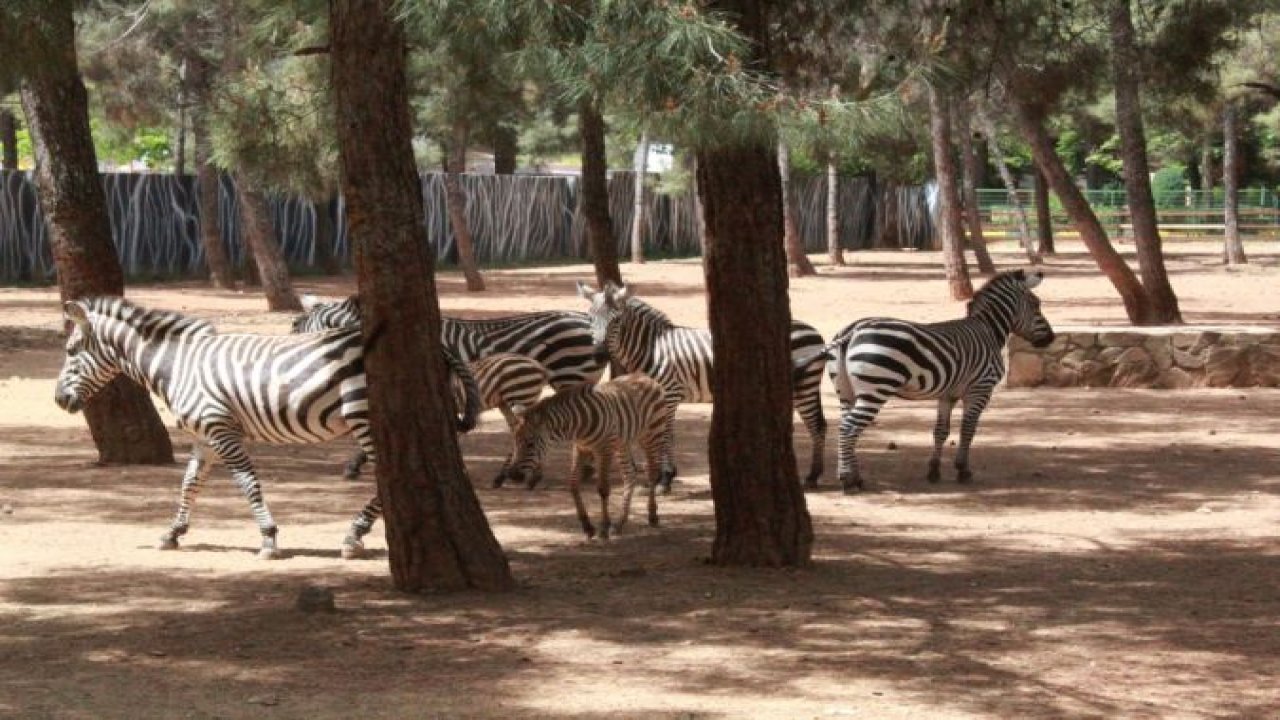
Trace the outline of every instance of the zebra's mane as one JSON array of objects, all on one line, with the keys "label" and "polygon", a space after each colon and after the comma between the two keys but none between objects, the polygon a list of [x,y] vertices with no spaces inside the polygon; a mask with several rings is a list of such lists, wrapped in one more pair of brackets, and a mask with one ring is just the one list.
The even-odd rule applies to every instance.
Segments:
[{"label": "zebra's mane", "polygon": [[672,320],[662,311],[638,298],[630,297],[625,300],[626,307],[634,311],[650,323],[657,325],[664,329],[668,329],[676,327]]},{"label": "zebra's mane", "polygon": [[216,333],[214,326],[206,320],[167,310],[146,309],[122,297],[112,296],[99,296],[79,300],[89,313],[117,320],[129,326],[145,339],[152,340],[200,335],[211,335]]},{"label": "zebra's mane", "polygon": [[981,288],[977,290],[967,306],[967,315],[972,316],[988,302],[992,296],[999,292],[1001,288],[1010,287],[1016,287],[1026,292],[1026,275],[1022,269],[999,273],[988,280]]}]

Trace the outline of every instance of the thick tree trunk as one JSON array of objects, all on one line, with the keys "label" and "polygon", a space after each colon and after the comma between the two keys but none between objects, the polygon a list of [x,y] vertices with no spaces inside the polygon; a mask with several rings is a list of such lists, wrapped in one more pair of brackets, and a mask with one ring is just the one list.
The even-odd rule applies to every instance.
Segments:
[{"label": "thick tree trunk", "polygon": [[268,304],[268,309],[272,311],[302,311],[301,304],[291,285],[289,270],[281,245],[277,240],[269,205],[265,193],[253,187],[244,177],[236,177],[236,185],[240,204],[242,229],[246,247],[253,258]]},{"label": "thick tree trunk", "polygon": [[969,237],[968,243],[974,253],[980,272],[989,275],[995,275],[996,269],[984,236],[977,190],[983,179],[972,139],[973,131],[969,112],[961,112],[958,104],[953,106],[952,118],[957,121],[954,128],[958,137],[962,160],[962,180],[964,217]]},{"label": "thick tree trunk", "polygon": [[1013,117],[1023,138],[1030,146],[1035,162],[1062,203],[1094,260],[1119,293],[1130,321],[1136,325],[1153,324],[1147,297],[1133,272],[1112,245],[1088,201],[1078,187],[1058,155],[1040,116],[1016,101],[1013,105]]},{"label": "thick tree trunk", "polygon": [[[35,182],[46,225],[63,301],[96,295],[124,295],[124,277],[111,237],[111,228],[90,131],[87,95],[77,69],[72,1],[56,0],[42,10],[44,17],[23,33],[29,42],[39,46],[45,60],[21,80],[21,99],[35,154]],[[168,434],[145,389],[121,376],[101,390],[83,410],[99,455],[100,464],[172,464],[174,455]]]},{"label": "thick tree trunk", "polygon": [[458,254],[459,264],[463,272],[467,291],[472,292],[485,291],[486,285],[475,260],[474,243],[466,213],[466,194],[461,185],[460,174],[465,171],[469,131],[469,124],[462,119],[454,122],[452,130],[452,138],[447,154],[444,179],[446,191],[446,203]]},{"label": "thick tree trunk", "polygon": [[1056,254],[1053,226],[1052,212],[1049,195],[1050,191],[1048,180],[1044,173],[1037,167],[1033,166],[1034,196],[1037,218],[1038,254],[1051,256]]},{"label": "thick tree trunk", "polygon": [[235,288],[235,275],[222,232],[220,208],[221,188],[220,173],[211,160],[211,144],[208,126],[208,104],[211,79],[209,75],[210,68],[204,60],[198,58],[187,62],[188,77],[193,105],[191,116],[196,167],[197,204],[200,221],[200,240],[215,288],[231,290]]},{"label": "thick tree trunk", "polygon": [[412,125],[405,72],[406,45],[403,31],[393,18],[393,0],[331,0],[331,78],[337,118],[341,176],[353,238],[363,318],[371,427],[378,453],[376,471],[379,496],[383,499],[391,572],[396,588],[408,592],[463,589],[506,590],[514,586],[509,565],[489,526],[468,479],[457,442],[448,379],[440,347],[440,317],[431,246],[424,228],[420,181],[413,161]]},{"label": "thick tree trunk", "polygon": [[1223,258],[1228,265],[1244,264],[1248,262],[1240,235],[1238,219],[1239,187],[1239,131],[1237,125],[1235,105],[1227,103],[1223,109],[1222,116],[1224,139],[1223,177],[1224,197],[1224,222],[1225,232]]},{"label": "thick tree trunk", "polygon": [[494,144],[493,148],[494,160],[494,173],[501,175],[509,175],[514,173],[517,167],[518,151],[518,135],[515,129],[504,124],[499,124],[494,131]]},{"label": "thick tree trunk", "polygon": [[1110,24],[1113,52],[1112,67],[1115,92],[1117,128],[1120,136],[1124,178],[1130,215],[1134,230],[1134,241],[1143,286],[1150,308],[1150,321],[1157,323],[1182,323],[1177,300],[1166,271],[1150,179],[1140,98],[1140,58],[1136,47],[1128,0],[1110,0]]},{"label": "thick tree trunk", "polygon": [[645,181],[647,174],[647,162],[649,146],[648,135],[642,132],[633,160],[634,176],[633,199],[633,213],[630,237],[631,261],[635,263],[644,263],[643,241],[645,225]]},{"label": "thick tree trunk", "polygon": [[335,196],[312,204],[315,217],[315,264],[327,275],[337,275],[342,273],[341,264],[335,254],[336,224],[334,218]]},{"label": "thick tree trunk", "polygon": [[783,209],[784,232],[783,237],[789,277],[802,277],[816,274],[816,270],[806,255],[804,244],[799,232],[795,206],[795,200],[791,182],[789,150],[785,142],[780,139],[777,146],[778,165]]},{"label": "thick tree trunk", "polygon": [[964,257],[963,234],[959,197],[956,187],[956,172],[951,150],[949,101],[941,90],[931,86],[929,90],[930,126],[931,144],[938,198],[937,229],[941,237],[942,252],[946,274],[952,298],[960,300],[972,297],[973,289]]},{"label": "thick tree trunk", "polygon": [[581,201],[586,227],[587,244],[595,269],[597,283],[601,286],[607,283],[622,284],[618,258],[618,249],[614,238],[608,204],[607,163],[605,140],[606,129],[604,119],[590,98],[584,98],[579,104],[579,126],[581,147],[582,177]]},{"label": "thick tree trunk", "polygon": [[0,169],[9,170],[17,170],[19,165],[17,142],[17,121],[13,112],[6,108],[0,108]]},{"label": "thick tree trunk", "polygon": [[984,108],[979,108],[976,114],[989,150],[988,157],[992,158],[1007,191],[1008,199],[1014,210],[1022,245],[1030,264],[1037,265],[1042,263],[1042,258],[1035,249],[1025,208],[1017,191],[1017,183],[997,143],[995,126]]},{"label": "thick tree trunk", "polygon": [[[786,261],[782,242],[782,198],[777,159],[772,145],[762,142],[705,149],[698,156],[697,185],[705,220],[704,268],[716,366],[711,385],[715,396],[708,445],[711,484],[716,516],[716,536],[712,553],[712,561],[719,565],[794,566],[809,563],[813,539],[811,520],[797,474],[792,438],[790,318]],[[762,53],[768,52],[765,4],[759,0],[723,0],[711,6],[736,18],[740,28]]]},{"label": "thick tree trunk", "polygon": [[829,260],[833,266],[845,266],[845,262],[840,242],[839,213],[839,178],[834,160],[829,154],[826,169],[827,182],[826,187],[826,236]]}]

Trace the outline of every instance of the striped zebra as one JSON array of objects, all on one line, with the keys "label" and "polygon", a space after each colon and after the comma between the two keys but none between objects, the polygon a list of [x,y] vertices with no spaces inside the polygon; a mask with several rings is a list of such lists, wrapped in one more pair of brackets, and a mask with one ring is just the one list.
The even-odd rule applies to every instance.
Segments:
[{"label": "striped zebra", "polygon": [[[277,526],[265,502],[257,474],[244,445],[251,440],[277,444],[318,443],[351,432],[366,453],[375,456],[369,428],[366,382],[360,331],[351,329],[296,336],[219,335],[208,322],[173,312],[145,309],[119,297],[95,297],[66,302],[65,315],[74,325],[66,345],[66,357],[55,388],[55,402],[67,412],[77,412],[112,379],[121,373],[163,399],[181,427],[196,438],[182,483],[177,513],[159,548],[174,549],[188,529],[192,507],[209,469],[207,451],[226,465],[249,504],[262,536],[260,558],[277,556]],[[343,543],[343,557],[352,557],[363,548],[361,540],[382,513],[381,501],[375,496],[357,514]],[[450,368],[468,383],[467,403],[459,425],[464,432],[474,426],[480,403],[474,380],[458,360],[449,358]]]},{"label": "striped zebra", "polygon": [[[648,373],[663,385],[671,412],[668,419],[667,448],[673,447],[675,406],[683,402],[712,403],[713,352],[711,332],[707,329],[676,326],[664,313],[630,294],[629,288],[607,285],[599,291],[580,281],[577,286],[579,295],[590,302],[593,337],[625,371]],[[802,322],[792,321],[790,338],[793,361],[797,363],[793,373],[793,406],[803,421],[812,441],[811,467],[805,481],[807,487],[816,487],[823,470],[826,426],[820,395],[823,360],[821,353],[823,338],[814,328]],[[668,491],[675,472],[674,459],[667,457],[663,479],[663,492]]]},{"label": "striped zebra", "polygon": [[949,434],[951,413],[957,401],[964,402],[959,444],[955,459],[958,482],[967,483],[973,479],[967,456],[981,415],[1006,368],[1002,352],[1010,333],[1019,335],[1038,347],[1048,346],[1055,334],[1042,313],[1040,300],[1030,291],[1044,279],[1041,271],[1028,274],[1021,270],[997,274],[972,297],[966,318],[931,324],[919,324],[895,319],[870,318],[857,321],[842,329],[829,345],[827,369],[841,401],[838,456],[840,481],[846,493],[864,487],[855,452],[858,438],[892,396],[913,400],[937,399],[937,419],[933,433],[934,447],[927,475],[929,482],[939,482],[942,447]]},{"label": "striped zebra", "polygon": [[[462,319],[442,317],[442,343],[464,362],[471,362],[497,352],[507,352],[525,355],[545,367],[550,373],[550,385],[557,391],[573,385],[599,382],[609,359],[599,352],[592,340],[590,321],[585,313],[566,311],[543,311],[489,319]],[[360,321],[360,308],[357,295],[339,301],[325,302],[306,294],[301,299],[305,312],[294,320],[292,332],[306,332],[354,325]]]},{"label": "striped zebra", "polygon": [[[599,535],[604,540],[626,524],[637,479],[637,473],[629,450],[634,443],[645,453],[649,485],[648,520],[651,526],[658,525],[655,492],[660,480],[660,465],[670,450],[666,447],[666,430],[670,408],[665,401],[665,392],[659,383],[646,375],[637,373],[622,376],[597,385],[579,385],[542,400],[521,414],[515,430],[515,447],[511,465],[511,477],[519,481],[539,467],[550,442],[567,441],[572,442],[572,458],[568,483],[582,528],[589,539],[596,535],[580,494],[581,479],[594,467],[602,511],[602,520]],[[626,476],[620,517],[615,525],[611,523],[608,504],[610,492],[610,463],[616,456]],[[537,475],[530,475],[530,488],[536,483]]]}]

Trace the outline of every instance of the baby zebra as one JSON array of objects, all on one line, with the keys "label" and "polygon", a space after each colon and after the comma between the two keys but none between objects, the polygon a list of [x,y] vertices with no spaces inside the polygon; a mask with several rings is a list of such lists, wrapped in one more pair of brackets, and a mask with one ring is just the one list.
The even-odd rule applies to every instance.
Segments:
[{"label": "baby zebra", "polygon": [[[589,539],[597,535],[579,493],[585,460],[593,460],[602,510],[601,538],[606,539],[626,524],[637,477],[636,469],[630,457],[630,446],[637,443],[645,454],[649,484],[648,519],[651,526],[658,525],[655,492],[658,484],[660,464],[666,452],[666,426],[671,408],[665,401],[662,385],[646,375],[637,373],[625,375],[601,384],[571,387],[541,401],[522,414],[515,430],[515,450],[511,462],[510,477],[518,481],[538,467],[549,443],[555,441],[569,441],[573,444],[569,486],[582,528]],[[621,513],[616,526],[611,523],[608,505],[610,490],[610,463],[617,455],[626,475]]]},{"label": "baby zebra", "polygon": [[863,487],[855,451],[858,438],[892,396],[913,400],[936,399],[937,419],[933,434],[934,446],[927,477],[930,482],[939,481],[942,446],[949,434],[951,413],[957,401],[964,402],[959,445],[955,459],[958,481],[964,484],[973,480],[967,457],[981,414],[1006,370],[1002,352],[1010,333],[1019,335],[1038,347],[1048,346],[1055,334],[1042,313],[1040,300],[1030,291],[1042,281],[1043,273],[1018,270],[997,275],[975,293],[965,318],[932,324],[921,324],[886,318],[870,318],[857,321],[840,331],[828,347],[828,369],[841,403],[838,456],[839,477],[846,493]]}]

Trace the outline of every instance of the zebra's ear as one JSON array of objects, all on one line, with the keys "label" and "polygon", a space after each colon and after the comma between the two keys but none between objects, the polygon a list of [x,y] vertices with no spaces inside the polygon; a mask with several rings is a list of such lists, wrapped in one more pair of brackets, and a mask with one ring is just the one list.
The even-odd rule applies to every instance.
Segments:
[{"label": "zebra's ear", "polygon": [[584,299],[591,300],[597,291],[585,282],[579,280],[576,284],[578,295]]},{"label": "zebra's ear", "polygon": [[619,303],[631,297],[630,287],[627,285],[623,285],[615,290],[612,294],[614,301]]},{"label": "zebra's ear", "polygon": [[310,294],[304,294],[299,297],[300,303],[304,311],[309,311],[318,305],[322,304],[321,299],[314,295]]},{"label": "zebra's ear", "polygon": [[1032,272],[1024,273],[1025,284],[1028,289],[1035,288],[1043,281],[1044,275],[1043,271],[1039,270],[1036,270]]},{"label": "zebra's ear", "polygon": [[92,333],[92,326],[87,314],[86,308],[77,301],[68,301],[63,304],[64,315],[67,320],[72,322],[81,329],[82,333],[87,336]]}]

